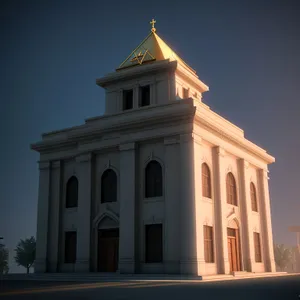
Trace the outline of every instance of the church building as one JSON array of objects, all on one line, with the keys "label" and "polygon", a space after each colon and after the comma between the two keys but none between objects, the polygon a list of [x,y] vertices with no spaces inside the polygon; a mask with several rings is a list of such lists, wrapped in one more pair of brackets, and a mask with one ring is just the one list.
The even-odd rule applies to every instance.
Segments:
[{"label": "church building", "polygon": [[264,150],[245,138],[244,131],[211,110],[202,100],[202,95],[210,89],[200,80],[196,72],[181,59],[158,35],[153,20],[151,32],[114,72],[96,80],[97,85],[105,90],[105,115],[86,119],[82,125],[43,134],[41,141],[32,144],[31,148],[39,153],[39,182],[35,272],[98,272],[170,274],[191,274],[195,275],[228,274],[239,271],[254,272],[275,272],[268,178],[268,165],[276,160]]}]

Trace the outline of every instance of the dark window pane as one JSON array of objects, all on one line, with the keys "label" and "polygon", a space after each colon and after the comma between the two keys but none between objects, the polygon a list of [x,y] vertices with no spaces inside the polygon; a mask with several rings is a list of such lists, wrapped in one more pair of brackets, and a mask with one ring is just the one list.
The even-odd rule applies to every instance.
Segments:
[{"label": "dark window pane", "polygon": [[237,205],[237,200],[236,185],[234,177],[232,173],[228,173],[226,179],[226,185],[227,199],[227,203],[234,205]]},{"label": "dark window pane", "polygon": [[213,227],[204,225],[203,227],[204,233],[204,254],[205,262],[212,263],[214,262],[214,252],[213,233]]},{"label": "dark window pane", "polygon": [[254,239],[255,261],[258,262],[262,262],[261,248],[260,241],[260,234],[255,232],[253,233]]},{"label": "dark window pane", "polygon": [[146,106],[150,105],[150,86],[148,85],[146,86],[140,87],[140,106]]},{"label": "dark window pane", "polygon": [[209,168],[206,163],[203,163],[202,166],[202,195],[205,197],[211,198],[211,183],[210,172]]},{"label": "dark window pane", "polygon": [[68,180],[66,188],[66,208],[78,207],[78,181],[76,177],[74,176],[73,176]]},{"label": "dark window pane", "polygon": [[189,90],[185,88],[183,88],[183,99],[185,99],[189,98]]},{"label": "dark window pane", "polygon": [[111,169],[107,169],[102,175],[101,180],[101,203],[110,202],[116,202],[117,200],[117,176],[115,172]]},{"label": "dark window pane", "polygon": [[65,232],[65,263],[75,263],[76,261],[76,257],[77,237],[77,233],[74,231],[70,231],[72,232]]},{"label": "dark window pane", "polygon": [[160,164],[156,161],[152,160],[154,161],[149,162],[147,166],[146,165],[145,176],[145,197],[147,198],[154,197],[158,197],[162,196],[162,184],[163,186],[162,177],[162,168]]},{"label": "dark window pane", "polygon": [[163,261],[163,257],[162,236],[162,224],[154,224],[150,225],[146,225],[145,228],[145,259],[146,263],[159,263]]},{"label": "dark window pane", "polygon": [[123,110],[125,110],[132,109],[133,107],[133,90],[126,90],[124,91],[123,92]]},{"label": "dark window pane", "polygon": [[256,190],[254,185],[251,181],[250,187],[251,201],[252,210],[257,212],[258,210],[257,200],[256,195]]}]

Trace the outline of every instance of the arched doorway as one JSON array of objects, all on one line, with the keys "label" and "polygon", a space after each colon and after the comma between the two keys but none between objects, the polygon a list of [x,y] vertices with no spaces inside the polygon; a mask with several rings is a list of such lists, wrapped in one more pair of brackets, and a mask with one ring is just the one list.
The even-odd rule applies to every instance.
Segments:
[{"label": "arched doorway", "polygon": [[116,221],[106,215],[98,224],[98,231],[97,236],[98,240],[97,247],[97,272],[115,272],[118,270],[119,250],[119,225]]},{"label": "arched doorway", "polygon": [[230,272],[241,271],[241,255],[240,248],[241,250],[240,244],[239,229],[238,224],[236,220],[232,220],[228,225],[227,231],[228,247],[228,255],[230,268]]}]

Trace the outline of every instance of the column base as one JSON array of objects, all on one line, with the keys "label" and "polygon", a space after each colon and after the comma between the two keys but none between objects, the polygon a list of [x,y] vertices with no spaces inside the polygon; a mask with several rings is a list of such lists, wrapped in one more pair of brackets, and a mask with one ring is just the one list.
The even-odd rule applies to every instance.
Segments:
[{"label": "column base", "polygon": [[225,260],[224,263],[225,274],[230,274],[230,265],[228,260]]},{"label": "column base", "polygon": [[179,274],[180,272],[180,265],[179,261],[175,261],[175,260],[173,261],[164,261],[163,263],[164,269],[164,273],[167,274]]},{"label": "column base", "polygon": [[273,259],[269,260],[271,259],[267,259],[266,262],[266,271],[269,272],[276,272],[276,267],[275,260]]},{"label": "column base", "polygon": [[47,270],[47,264],[46,259],[37,259],[36,261],[35,259],[34,266],[34,273],[45,273]]},{"label": "column base", "polygon": [[120,260],[118,269],[120,274],[134,274],[135,272],[135,262],[132,260]]},{"label": "column base", "polygon": [[191,275],[198,276],[198,261],[196,260],[181,260],[180,263],[180,274],[189,275]]},{"label": "column base", "polygon": [[90,267],[89,260],[87,259],[80,259],[82,260],[77,260],[75,264],[75,272],[88,272],[90,271]]},{"label": "column base", "polygon": [[245,267],[245,271],[249,272],[253,272],[254,268],[254,261],[250,258],[248,258],[247,261],[247,265]]}]

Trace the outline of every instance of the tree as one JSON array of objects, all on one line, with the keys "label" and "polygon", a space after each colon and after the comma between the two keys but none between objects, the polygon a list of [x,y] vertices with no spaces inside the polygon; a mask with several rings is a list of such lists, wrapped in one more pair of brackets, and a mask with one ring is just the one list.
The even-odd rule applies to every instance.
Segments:
[{"label": "tree", "polygon": [[15,250],[16,253],[15,260],[18,265],[18,266],[22,266],[26,268],[28,274],[30,269],[32,266],[34,262],[35,258],[36,246],[36,242],[34,237],[32,236],[31,238],[23,240],[21,239],[17,246]]},{"label": "tree", "polygon": [[274,247],[274,253],[276,265],[280,268],[281,271],[283,271],[291,261],[292,259],[292,252],[290,248],[285,247],[285,245],[281,244],[275,244]]},{"label": "tree", "polygon": [[8,264],[8,258],[9,254],[8,253],[8,249],[2,244],[0,244],[0,274],[7,274],[9,269]]}]

